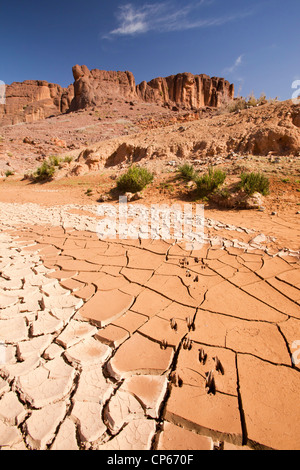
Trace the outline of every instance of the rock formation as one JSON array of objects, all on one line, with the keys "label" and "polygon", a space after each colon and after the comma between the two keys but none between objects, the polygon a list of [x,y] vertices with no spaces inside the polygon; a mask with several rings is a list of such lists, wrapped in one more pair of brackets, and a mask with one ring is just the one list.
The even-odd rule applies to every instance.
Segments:
[{"label": "rock formation", "polygon": [[128,99],[132,99],[136,98],[135,81],[133,74],[130,72],[106,71],[95,69],[91,71],[84,65],[82,66],[77,65],[73,67],[74,85],[74,98],[71,103],[70,111],[74,111],[91,106],[98,106],[110,99],[114,99],[121,96]]},{"label": "rock formation", "polygon": [[225,102],[231,101],[234,97],[234,86],[224,79],[215,77],[211,78],[206,75],[194,75],[190,73],[182,73],[164,78],[156,78],[147,83],[145,81],[137,86],[137,94],[143,101],[150,102],[155,102],[162,105],[166,104],[175,105],[189,109],[195,108],[199,108],[204,106],[219,107]]},{"label": "rock formation", "polygon": [[211,78],[206,75],[194,75],[190,73],[183,73],[163,78],[156,78],[147,83],[145,81],[136,86],[134,77],[131,72],[109,71],[94,69],[90,71],[85,65],[75,65],[73,69],[74,83],[67,88],[44,81],[33,81],[15,82],[10,85],[6,86],[6,105],[0,105],[0,125],[15,124],[22,122],[32,122],[65,112],[72,112],[95,106],[99,106],[116,99],[134,100],[157,104],[162,106],[177,107],[188,109],[198,109],[205,106],[218,107],[224,103],[232,100],[234,96],[234,86],[224,79],[215,77]]},{"label": "rock formation", "polygon": [[46,118],[52,115],[57,115],[68,110],[73,96],[73,85],[66,89],[56,84],[50,83],[46,81],[33,80],[28,80],[21,83],[15,82],[6,87],[6,105],[0,105],[0,122],[2,125],[11,124],[16,124],[22,122],[31,122]]}]

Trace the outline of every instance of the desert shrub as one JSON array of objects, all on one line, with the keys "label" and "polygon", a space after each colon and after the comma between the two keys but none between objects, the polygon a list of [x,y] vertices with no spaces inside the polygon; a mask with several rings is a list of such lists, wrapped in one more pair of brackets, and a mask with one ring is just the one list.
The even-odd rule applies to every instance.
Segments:
[{"label": "desert shrub", "polygon": [[37,168],[37,169],[33,175],[32,175],[34,180],[39,181],[44,181],[52,178],[55,172],[55,166],[49,162],[48,161],[44,161],[41,166]]},{"label": "desert shrub", "polygon": [[7,177],[14,175],[14,172],[10,170],[7,170],[5,174],[6,178]]},{"label": "desert shrub", "polygon": [[63,162],[66,163],[71,163],[73,161],[73,157],[69,156],[65,156],[63,159]]},{"label": "desert shrub", "polygon": [[244,190],[247,194],[251,195],[256,192],[258,192],[262,194],[263,195],[267,195],[269,192],[269,179],[261,173],[258,173],[252,172],[250,173],[242,173],[240,177],[241,179],[241,183],[240,181],[239,187]]},{"label": "desert shrub", "polygon": [[196,179],[197,175],[197,173],[194,169],[193,166],[186,163],[179,167],[178,166],[178,170],[180,177],[188,181],[192,181]]},{"label": "desert shrub", "polygon": [[153,181],[153,174],[149,172],[146,168],[136,167],[138,166],[133,166],[128,169],[128,171],[117,180],[117,188],[121,191],[126,192],[130,192],[135,193],[142,190],[145,186]]},{"label": "desert shrub", "polygon": [[246,109],[247,109],[247,102],[245,98],[236,98],[236,99],[229,103],[228,106],[228,110],[231,114],[232,113]]},{"label": "desert shrub", "polygon": [[55,155],[53,155],[49,157],[49,164],[52,166],[59,167],[62,160],[61,159],[61,158]]},{"label": "desert shrub", "polygon": [[267,99],[265,94],[263,92],[258,99],[254,96],[253,91],[247,98],[241,97],[235,99],[227,105],[227,110],[231,113],[250,108],[260,106],[260,105],[276,103],[278,100],[278,98],[272,99]]},{"label": "desert shrub", "polygon": [[196,177],[195,181],[197,188],[197,192],[198,196],[202,198],[208,196],[220,187],[224,182],[226,178],[226,174],[223,170],[217,169],[209,168],[208,173],[202,176]]}]

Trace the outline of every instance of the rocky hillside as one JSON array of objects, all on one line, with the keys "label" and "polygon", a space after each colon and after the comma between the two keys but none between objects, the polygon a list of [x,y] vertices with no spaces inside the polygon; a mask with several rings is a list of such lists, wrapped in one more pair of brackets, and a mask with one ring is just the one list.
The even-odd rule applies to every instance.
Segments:
[{"label": "rocky hillside", "polygon": [[270,103],[236,113],[215,115],[182,124],[177,124],[163,128],[152,129],[135,135],[108,140],[87,148],[81,152],[76,162],[72,163],[69,174],[80,174],[126,163],[133,163],[145,159],[146,161],[171,160],[183,161],[187,159],[198,161],[202,164],[209,160],[213,164],[221,163],[235,153],[243,155],[280,156],[290,156],[298,160],[300,153],[300,106],[287,102]]},{"label": "rocky hillside", "polygon": [[140,102],[151,103],[176,109],[195,110],[205,106],[218,107],[234,98],[234,86],[222,78],[211,78],[206,75],[193,75],[189,73],[183,73],[163,78],[156,78],[147,83],[145,81],[136,86],[132,72],[106,71],[96,69],[90,70],[84,65],[75,65],[73,69],[74,83],[65,88],[45,81],[29,80],[21,83],[15,82],[6,87],[6,105],[0,105],[0,126],[16,124],[23,122],[28,123],[65,113],[101,106],[108,102],[112,103],[121,98]]}]

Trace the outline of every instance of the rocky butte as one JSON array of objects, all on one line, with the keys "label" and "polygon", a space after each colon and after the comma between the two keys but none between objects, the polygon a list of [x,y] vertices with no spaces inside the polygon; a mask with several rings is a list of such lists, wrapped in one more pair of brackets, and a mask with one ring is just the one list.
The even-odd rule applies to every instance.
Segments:
[{"label": "rocky butte", "polygon": [[64,113],[77,111],[83,109],[100,106],[108,101],[122,98],[126,100],[135,100],[148,103],[154,103],[172,108],[183,108],[189,110],[198,109],[205,106],[214,107],[219,107],[224,103],[234,99],[234,86],[223,78],[211,77],[203,74],[199,75],[194,75],[190,73],[182,73],[163,78],[155,78],[149,82],[144,81],[136,87],[134,75],[130,72],[108,71],[94,69],[90,71],[85,65],[75,65],[73,69],[74,83],[65,88],[55,84],[37,80],[28,80],[21,83],[17,81],[6,87],[6,105],[0,105],[0,125],[6,125],[24,122],[31,122]]}]

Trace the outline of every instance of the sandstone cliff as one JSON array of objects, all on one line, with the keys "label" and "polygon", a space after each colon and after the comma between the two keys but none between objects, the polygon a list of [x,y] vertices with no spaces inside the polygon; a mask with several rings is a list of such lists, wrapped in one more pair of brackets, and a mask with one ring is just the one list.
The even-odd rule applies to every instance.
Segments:
[{"label": "sandstone cliff", "polygon": [[121,96],[125,98],[132,99],[136,97],[135,84],[135,80],[133,74],[129,72],[106,71],[95,69],[91,71],[85,66],[77,65],[73,67],[74,85],[74,98],[71,103],[70,107],[70,111],[74,111],[91,106],[98,106],[110,99],[114,99]]},{"label": "sandstone cliff", "polygon": [[34,80],[29,80],[21,83],[15,82],[6,87],[6,105],[0,105],[0,121],[1,125],[12,124],[17,124],[21,122],[32,122],[67,111],[70,105],[72,94],[73,96],[72,86],[67,89],[62,88],[61,86],[44,81]]},{"label": "sandstone cliff", "polygon": [[134,100],[166,106],[188,109],[198,109],[204,106],[219,107],[225,102],[231,101],[234,96],[234,86],[224,79],[215,77],[211,78],[206,75],[193,75],[189,73],[183,73],[163,78],[156,78],[147,83],[145,81],[136,86],[134,77],[131,72],[109,71],[94,69],[90,71],[85,65],[75,65],[73,69],[74,83],[67,88],[63,88],[58,85],[42,81],[33,81],[15,82],[10,85],[6,86],[6,105],[0,105],[0,125],[15,124],[23,122],[32,122],[63,113],[76,111],[92,107],[97,107],[116,99]]},{"label": "sandstone cliff", "polygon": [[211,78],[206,75],[194,75],[190,73],[182,73],[164,78],[156,78],[147,83],[145,81],[137,86],[137,94],[143,101],[150,102],[155,102],[163,105],[166,104],[175,105],[189,109],[195,108],[197,109],[204,106],[218,107],[234,98],[234,86],[224,79],[215,77]]}]

